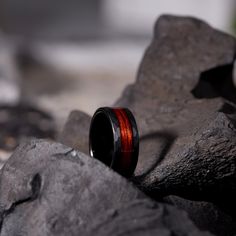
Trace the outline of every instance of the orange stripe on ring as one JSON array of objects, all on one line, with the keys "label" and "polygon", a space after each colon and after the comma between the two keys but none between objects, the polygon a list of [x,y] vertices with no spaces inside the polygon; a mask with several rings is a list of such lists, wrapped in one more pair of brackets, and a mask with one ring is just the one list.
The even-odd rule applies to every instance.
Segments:
[{"label": "orange stripe on ring", "polygon": [[122,168],[126,169],[130,167],[132,162],[133,146],[133,136],[132,127],[126,113],[124,109],[120,108],[116,108],[112,110],[115,114],[118,120],[120,128],[121,142],[121,158],[120,163]]}]

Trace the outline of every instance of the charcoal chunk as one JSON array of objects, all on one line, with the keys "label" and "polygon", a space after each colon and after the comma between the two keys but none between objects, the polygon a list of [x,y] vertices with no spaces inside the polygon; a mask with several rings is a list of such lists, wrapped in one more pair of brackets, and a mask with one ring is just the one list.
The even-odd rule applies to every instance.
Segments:
[{"label": "charcoal chunk", "polygon": [[[190,198],[202,200],[211,200],[221,191],[222,196],[231,183],[231,195],[236,193],[236,182],[229,179],[235,180],[236,172],[234,167],[236,163],[235,134],[235,90],[232,79],[232,72],[235,55],[235,38],[214,29],[202,21],[192,18],[170,16],[166,15],[159,18],[155,26],[154,37],[143,58],[136,82],[125,89],[122,97],[114,105],[128,107],[135,113],[141,136],[141,148],[140,159],[137,174],[141,175],[148,172],[143,179],[143,184],[152,191],[163,191],[165,195],[175,194]],[[200,80],[204,80],[216,96],[206,96],[196,97],[196,92]],[[224,86],[228,87],[231,80],[231,86],[227,96],[223,90]],[[150,148],[150,141],[156,142],[156,148],[153,144]],[[148,156],[152,151],[155,155]],[[148,162],[151,156],[154,160]],[[230,113],[225,110],[227,106]],[[151,148],[155,148],[155,152]]]},{"label": "charcoal chunk", "polygon": [[[230,235],[235,235],[235,225],[236,169],[236,135],[235,131],[236,117],[236,90],[234,86],[232,73],[235,56],[236,42],[233,37],[217,30],[196,18],[165,15],[159,18],[155,26],[153,39],[146,51],[139,69],[136,82],[125,89],[122,95],[115,105],[128,107],[135,115],[140,133],[140,152],[138,165],[136,171],[136,183],[146,193],[157,199],[161,196],[176,195],[192,200],[212,202],[204,204],[206,208],[213,208],[218,205],[214,212],[219,213],[219,217],[214,222],[216,230],[204,223],[204,213],[198,202],[191,201],[184,206],[184,198],[179,206],[188,211],[192,219],[204,228],[212,229],[215,233],[220,235],[225,230]],[[223,220],[230,217],[231,227]],[[223,223],[220,231],[216,229],[219,222]]]},{"label": "charcoal chunk", "polygon": [[83,112],[78,110],[75,110],[70,113],[62,132],[59,136],[59,141],[64,144],[75,149],[77,149],[84,153],[88,154],[89,150],[89,130],[91,118],[90,116]]},{"label": "charcoal chunk", "polygon": [[40,140],[33,140],[19,146],[14,153],[6,163],[0,173],[0,216],[1,222],[0,235],[104,235],[168,235],[172,234],[177,235],[210,235],[210,233],[199,231],[195,225],[189,219],[186,213],[172,206],[162,203],[157,203],[148,198],[128,181],[108,168],[100,162],[87,156],[84,154],[62,144]]}]

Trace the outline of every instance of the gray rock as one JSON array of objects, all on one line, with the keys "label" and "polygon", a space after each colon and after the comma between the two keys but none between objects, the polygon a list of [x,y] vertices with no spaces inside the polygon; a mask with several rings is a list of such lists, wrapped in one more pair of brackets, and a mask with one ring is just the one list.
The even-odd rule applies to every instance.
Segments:
[{"label": "gray rock", "polygon": [[135,114],[139,127],[142,141],[149,139],[157,143],[154,154],[149,157],[155,159],[149,162],[155,165],[157,161],[162,162],[157,166],[147,165],[147,154],[154,151],[144,147],[144,153],[141,149],[140,164],[136,173],[141,174],[146,172],[148,167],[153,169],[144,177],[142,184],[146,186],[150,191],[167,194],[176,194],[193,199],[210,200],[214,199],[217,193],[223,195],[224,191],[236,194],[236,181],[230,182],[232,186],[228,188],[230,179],[235,179],[236,173],[234,167],[236,163],[235,134],[235,104],[234,106],[236,91],[232,79],[232,71],[235,54],[235,38],[215,30],[205,23],[196,19],[170,16],[161,16],[155,27],[154,39],[145,54],[139,70],[137,82],[127,88],[123,95],[116,105],[129,107]]},{"label": "gray rock", "polygon": [[91,117],[82,111],[75,110],[70,113],[70,114],[64,126],[63,130],[59,136],[59,141],[64,144],[75,149],[77,149],[84,153],[89,154],[89,132]]},{"label": "gray rock", "polygon": [[172,206],[162,203],[155,203],[134,187],[131,183],[108,168],[100,162],[70,148],[61,144],[40,140],[33,140],[19,146],[14,153],[6,163],[0,173],[0,210],[1,228],[0,235],[88,235],[171,235],[211,235],[208,233],[200,232],[188,218],[186,213]]},{"label": "gray rock", "polygon": [[185,199],[175,196],[169,196],[164,198],[166,202],[184,210],[188,213],[188,215],[200,229],[207,229],[215,234],[220,236],[231,235],[235,235],[236,230],[236,226],[235,221],[231,216],[227,214],[214,204],[209,202],[199,201],[193,201]]},{"label": "gray rock", "polygon": [[[136,172],[138,185],[147,193],[158,199],[160,196],[175,195],[181,196],[189,199],[214,202],[221,210],[217,208],[211,203],[207,203],[203,206],[197,202],[181,200],[179,206],[188,211],[190,216],[201,228],[208,229],[221,236],[224,231],[231,235],[235,234],[235,208],[234,200],[236,196],[236,136],[235,130],[236,118],[235,101],[236,91],[233,83],[232,72],[235,55],[235,38],[214,29],[202,21],[192,18],[169,16],[161,16],[156,23],[153,39],[145,54],[140,66],[136,82],[126,88],[120,99],[116,102],[115,106],[124,106],[130,108],[136,117],[141,137],[139,161]],[[215,213],[219,214],[217,218],[213,218],[211,225],[206,225],[204,209],[209,212],[208,216]],[[228,222],[232,222],[230,228]],[[229,221],[225,222],[226,217]]]}]

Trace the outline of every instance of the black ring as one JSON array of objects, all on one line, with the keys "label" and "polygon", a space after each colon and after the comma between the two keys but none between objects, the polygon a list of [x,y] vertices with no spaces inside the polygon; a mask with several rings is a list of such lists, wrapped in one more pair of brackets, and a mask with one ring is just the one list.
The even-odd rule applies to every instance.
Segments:
[{"label": "black ring", "polygon": [[115,108],[104,107],[97,109],[93,116],[90,127],[89,142],[89,147],[90,155],[95,158],[98,159],[108,166],[124,176],[129,177],[134,173],[137,163],[138,159],[139,147],[139,137],[137,125],[134,117],[130,110],[126,108]]}]

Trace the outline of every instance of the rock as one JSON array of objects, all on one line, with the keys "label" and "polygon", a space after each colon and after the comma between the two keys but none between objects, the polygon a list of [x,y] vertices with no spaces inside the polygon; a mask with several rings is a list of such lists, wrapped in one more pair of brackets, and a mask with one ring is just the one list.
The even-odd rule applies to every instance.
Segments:
[{"label": "rock", "polygon": [[79,150],[84,153],[89,154],[89,132],[91,117],[85,113],[81,111],[76,110],[71,112],[65,124],[62,132],[59,136],[59,141],[64,144],[75,149]]},{"label": "rock", "polygon": [[[159,18],[155,26],[154,37],[144,56],[138,72],[137,81],[133,84],[128,86],[121,97],[114,105],[129,107],[136,117],[141,137],[139,161],[135,180],[142,190],[158,200],[160,196],[177,195],[188,199],[215,202],[204,205],[206,209],[213,208],[215,203],[221,210],[213,209],[220,215],[212,224],[222,223],[221,233],[230,231],[229,235],[235,235],[235,205],[234,200],[236,196],[236,137],[235,133],[236,109],[236,92],[233,82],[232,74],[236,45],[233,37],[214,29],[202,21],[192,18],[170,16],[166,15]],[[203,221],[197,223],[206,229],[212,228],[204,223],[204,213],[198,202],[184,203],[183,199],[181,208],[187,210],[192,219]],[[234,222],[230,228],[228,223],[223,223],[226,215],[230,222]],[[220,235],[220,231],[215,233]]]},{"label": "rock", "polygon": [[[187,211],[192,220],[202,229],[209,230],[217,235],[232,235],[236,234],[235,225],[235,212],[234,201],[236,192],[235,169],[236,159],[235,136],[235,111],[236,93],[232,77],[233,64],[235,56],[235,38],[214,29],[202,21],[193,18],[169,16],[160,16],[156,24],[153,39],[145,54],[139,69],[136,82],[126,88],[120,99],[114,105],[127,107],[135,114],[140,134],[140,154],[134,182],[142,190],[157,200],[170,195],[178,195],[195,201],[169,196],[169,202]],[[82,140],[88,133],[88,129],[81,126],[77,129],[83,129]],[[68,145],[73,146],[73,140]]]},{"label": "rock", "polygon": [[[127,88],[123,95],[116,105],[129,107],[134,113],[138,123],[141,136],[141,140],[155,140],[157,144],[155,148],[153,165],[158,161],[162,163],[155,168],[150,164],[147,168],[153,168],[143,179],[143,184],[151,191],[163,191],[167,194],[175,194],[190,198],[205,200],[211,200],[220,192],[228,191],[228,180],[235,177],[236,172],[233,167],[236,162],[236,149],[234,148],[236,141],[234,122],[235,107],[234,103],[236,91],[232,79],[232,71],[235,54],[235,39],[210,27],[205,23],[195,19],[170,16],[161,16],[155,27],[154,39],[145,54],[139,70],[137,82]],[[148,155],[141,150],[140,163],[137,173],[142,174],[147,171],[146,159]],[[235,193],[236,188],[233,183],[230,191]],[[223,88],[230,88],[226,94]],[[154,151],[149,149],[149,153]]]},{"label": "rock", "polygon": [[12,152],[11,151],[7,151],[2,149],[0,149],[0,170],[4,164],[12,154]]},{"label": "rock", "polygon": [[214,204],[209,202],[197,201],[193,201],[185,199],[175,196],[169,196],[164,198],[164,201],[181,209],[182,209],[187,212],[189,217],[193,220],[197,227],[202,230],[208,230],[216,235],[220,236],[231,235],[235,235],[234,232],[236,232],[236,228],[235,219],[234,219],[229,215],[224,212],[218,207]]},{"label": "rock", "polygon": [[13,151],[19,143],[26,139],[34,137],[39,138],[43,138],[54,139],[56,135],[56,127],[55,122],[52,116],[36,107],[37,106],[32,106],[25,104],[18,104],[13,106],[7,105],[0,105],[0,149],[8,151]]},{"label": "rock", "polygon": [[155,203],[132,185],[133,184],[117,174],[98,161],[89,157],[82,153],[61,144],[40,140],[33,140],[19,146],[14,153],[6,163],[0,173],[0,203],[1,235],[75,235],[155,235],[210,235],[209,233],[199,231],[189,219],[186,213],[172,206],[162,203]]},{"label": "rock", "polygon": [[0,169],[4,162],[8,159],[12,152],[21,141],[30,137],[45,138],[55,138],[56,126],[52,116],[38,108],[37,104],[33,103],[34,96],[25,96],[27,93],[25,84],[29,83],[29,81],[22,83],[25,79],[22,73],[22,66],[21,66],[23,57],[19,55],[27,52],[26,47],[24,47],[19,43],[19,39],[9,37],[1,32],[0,33]]}]

